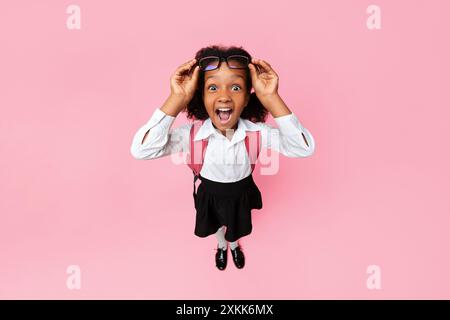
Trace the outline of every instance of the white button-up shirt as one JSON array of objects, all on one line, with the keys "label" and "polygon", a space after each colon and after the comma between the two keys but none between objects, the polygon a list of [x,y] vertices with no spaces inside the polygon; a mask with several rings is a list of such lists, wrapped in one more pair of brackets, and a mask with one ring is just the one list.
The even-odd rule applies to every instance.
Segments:
[{"label": "white button-up shirt", "polygon": [[[310,132],[300,123],[294,113],[275,118],[278,129],[262,122],[254,123],[248,120],[239,118],[237,127],[230,140],[214,127],[210,118],[206,119],[195,136],[194,140],[208,139],[208,145],[204,157],[203,165],[200,174],[207,179],[219,182],[235,182],[243,179],[251,174],[251,165],[245,143],[246,131],[260,131],[261,148],[271,149],[288,157],[306,157],[312,155],[315,149],[315,141]],[[190,154],[190,131],[192,122],[170,130],[175,118],[166,114],[158,107],[148,122],[135,133],[130,150],[134,158],[143,160],[154,159],[180,152]],[[142,144],[143,138],[149,130],[145,143]]]}]

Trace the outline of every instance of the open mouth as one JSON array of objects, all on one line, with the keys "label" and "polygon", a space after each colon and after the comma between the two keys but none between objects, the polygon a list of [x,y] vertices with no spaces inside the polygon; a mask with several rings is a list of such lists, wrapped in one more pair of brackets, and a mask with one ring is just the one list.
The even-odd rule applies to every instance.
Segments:
[{"label": "open mouth", "polygon": [[215,112],[221,124],[225,124],[231,119],[231,115],[233,111],[231,108],[227,107],[222,107],[224,108],[217,108]]}]

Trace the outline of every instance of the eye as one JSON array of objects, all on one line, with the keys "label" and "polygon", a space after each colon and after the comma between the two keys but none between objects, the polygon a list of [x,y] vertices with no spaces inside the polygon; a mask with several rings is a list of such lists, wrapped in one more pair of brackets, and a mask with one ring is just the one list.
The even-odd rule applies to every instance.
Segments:
[{"label": "eye", "polygon": [[[232,86],[232,90],[234,91],[238,91],[242,90],[241,86],[236,84]],[[216,85],[213,84],[208,86],[208,90],[210,90],[212,88],[216,88]],[[233,90],[234,88],[238,88],[238,90]]]}]

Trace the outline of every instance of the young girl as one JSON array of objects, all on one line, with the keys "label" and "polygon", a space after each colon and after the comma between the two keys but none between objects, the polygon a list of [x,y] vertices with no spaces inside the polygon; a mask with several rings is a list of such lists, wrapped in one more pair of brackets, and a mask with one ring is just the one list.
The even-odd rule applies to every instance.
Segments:
[{"label": "young girl", "polygon": [[[262,209],[261,194],[252,177],[255,157],[250,154],[248,140],[249,134],[256,134],[257,148],[270,148],[288,157],[306,157],[314,154],[315,144],[313,137],[286,105],[278,94],[278,76],[267,61],[252,58],[242,47],[232,47],[210,46],[199,50],[196,54],[195,58],[179,66],[170,79],[171,93],[161,108],[157,108],[148,122],[138,130],[133,139],[130,152],[137,159],[153,159],[179,152],[186,152],[188,158],[193,155],[193,146],[203,143],[201,165],[194,172],[201,182],[196,193],[194,180],[194,202],[196,210],[195,235],[205,237],[215,233],[218,241],[215,257],[216,267],[220,270],[224,270],[227,264],[227,247],[229,242],[234,263],[237,268],[244,268],[245,258],[238,241],[242,237],[250,234],[252,229],[251,209]],[[189,119],[198,120],[171,130],[171,126],[180,111],[186,111]],[[278,128],[264,124],[268,111],[272,114]]]}]

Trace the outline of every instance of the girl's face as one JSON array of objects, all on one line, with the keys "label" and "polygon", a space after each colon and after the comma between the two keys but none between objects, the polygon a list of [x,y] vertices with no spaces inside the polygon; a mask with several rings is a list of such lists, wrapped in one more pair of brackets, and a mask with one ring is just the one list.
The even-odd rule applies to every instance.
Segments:
[{"label": "girl's face", "polygon": [[226,135],[227,129],[236,129],[239,118],[244,108],[247,104],[250,96],[247,92],[246,83],[246,76],[245,69],[230,69],[226,62],[222,62],[219,69],[204,72],[204,77],[205,83],[203,91],[203,100],[207,111],[212,122],[216,129],[220,130],[223,135]]}]

